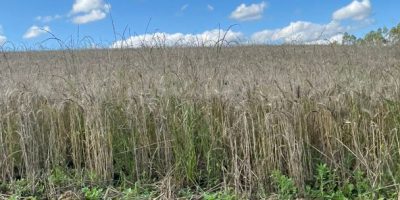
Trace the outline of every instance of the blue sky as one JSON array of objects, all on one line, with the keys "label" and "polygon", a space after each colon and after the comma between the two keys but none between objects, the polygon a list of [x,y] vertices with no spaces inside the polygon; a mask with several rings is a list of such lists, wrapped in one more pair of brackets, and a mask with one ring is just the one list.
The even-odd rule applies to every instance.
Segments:
[{"label": "blue sky", "polygon": [[[139,42],[158,35],[172,44],[190,42],[201,40],[213,40],[220,35],[219,27],[225,29],[231,25],[235,25],[227,34],[227,40],[250,41],[258,43],[288,42],[293,41],[314,42],[332,40],[338,40],[343,32],[348,32],[360,36],[371,30],[384,26],[390,27],[394,26],[400,22],[400,0],[387,0],[383,1],[373,0],[274,0],[255,1],[235,0],[194,0],[190,1],[176,0],[68,0],[59,1],[51,0],[37,0],[33,1],[21,0],[1,0],[0,5],[0,44],[9,41],[16,45],[34,46],[50,37],[47,31],[52,33],[63,41],[78,40],[78,29],[80,40],[84,36],[89,36],[95,41],[104,45],[112,45],[115,39],[110,14],[113,18],[118,41],[115,45],[130,44],[135,47]],[[147,36],[143,35],[148,24]],[[123,30],[126,40],[122,41]]]}]

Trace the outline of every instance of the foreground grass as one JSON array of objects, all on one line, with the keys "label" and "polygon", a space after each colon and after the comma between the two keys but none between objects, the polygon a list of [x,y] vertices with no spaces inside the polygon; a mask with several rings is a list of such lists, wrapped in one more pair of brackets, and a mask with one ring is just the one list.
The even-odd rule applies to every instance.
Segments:
[{"label": "foreground grass", "polygon": [[6,197],[18,197],[56,198],[68,194],[81,198],[93,199],[102,198],[203,198],[208,199],[275,198],[285,199],[296,198],[353,199],[398,198],[400,173],[400,143],[398,131],[400,127],[400,64],[399,47],[335,46],[291,46],[259,47],[227,48],[149,48],[130,50],[4,53],[0,65],[0,163],[1,193]]}]

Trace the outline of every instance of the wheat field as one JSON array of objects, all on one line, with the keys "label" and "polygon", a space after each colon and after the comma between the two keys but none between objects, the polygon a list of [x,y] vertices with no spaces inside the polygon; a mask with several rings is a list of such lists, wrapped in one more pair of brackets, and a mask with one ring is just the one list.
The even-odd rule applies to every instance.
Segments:
[{"label": "wheat field", "polygon": [[[298,189],[297,196],[303,198],[307,190],[306,185],[315,180],[315,171],[322,162],[336,175],[337,187],[353,181],[355,171],[361,171],[374,194],[387,195],[399,191],[400,171],[400,46],[280,45],[276,46],[263,46],[159,48],[9,52],[2,52],[0,59],[0,183],[8,185],[25,179],[29,195],[40,195],[44,198],[58,197],[66,191],[78,192],[83,185],[107,188],[138,183],[151,186],[156,194],[151,198],[168,199],[178,198],[182,189],[231,191],[239,198],[270,198],[279,193],[279,188],[273,184],[272,175],[275,170],[290,178]],[[6,198],[11,188],[0,190]]]}]

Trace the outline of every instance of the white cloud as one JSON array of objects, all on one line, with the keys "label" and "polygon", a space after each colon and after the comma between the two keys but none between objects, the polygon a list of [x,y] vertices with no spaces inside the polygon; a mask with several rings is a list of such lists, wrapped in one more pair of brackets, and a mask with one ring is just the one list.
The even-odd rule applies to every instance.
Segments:
[{"label": "white cloud", "polygon": [[360,1],[356,0],[352,0],[354,1],[352,2],[346,6],[339,9],[333,13],[332,18],[335,20],[343,20],[347,19],[358,20],[358,21],[367,19],[370,16],[372,8],[369,0],[364,0]]},{"label": "white cloud", "polygon": [[246,4],[242,4],[240,5],[231,13],[230,18],[240,21],[248,21],[261,19],[265,8],[266,8],[267,4],[264,2],[262,2],[258,4],[252,4],[247,6]]},{"label": "white cloud", "polygon": [[85,24],[91,22],[100,20],[106,17],[106,13],[102,11],[98,10],[92,10],[91,12],[84,15],[76,16],[73,18],[73,22],[76,24]]},{"label": "white cloud", "polygon": [[5,36],[1,35],[0,36],[0,46],[4,44],[6,42],[7,38]]},{"label": "white cloud", "polygon": [[209,11],[213,11],[214,9],[215,8],[211,5],[209,4],[208,3],[207,8]]},{"label": "white cloud", "polygon": [[31,26],[23,36],[24,39],[30,39],[34,38],[51,31],[50,27],[48,26],[40,27],[33,25],[35,26]]},{"label": "white cloud", "polygon": [[3,29],[1,25],[0,26],[0,46],[4,44],[5,43],[7,39],[3,34]]},{"label": "white cloud", "polygon": [[265,30],[258,32],[254,33],[251,38],[253,42],[259,43],[272,42],[282,42],[291,43],[295,42],[300,43],[307,43],[322,40],[329,39],[347,30],[347,28],[342,27],[339,22],[333,21],[329,22],[331,23],[325,24],[318,24],[310,22],[304,21],[297,21],[291,23],[287,26],[279,29],[269,30]]},{"label": "white cloud", "polygon": [[[342,39],[343,33],[358,29],[359,28],[369,24],[374,20],[369,18],[372,8],[369,0],[353,0],[353,2],[344,7],[337,10],[332,14],[332,21],[326,24],[321,24],[305,21],[301,21],[291,22],[288,26],[272,30],[268,29],[254,33],[251,37],[252,42],[259,43],[278,43],[282,42],[289,43],[316,44],[327,44],[335,42],[341,43]],[[350,24],[345,27],[341,25],[341,21],[348,19],[356,20],[358,24]]]},{"label": "white cloud", "polygon": [[111,6],[108,4],[106,4],[102,1],[104,0],[75,0],[75,3],[73,4],[72,13],[76,14],[79,13],[89,13],[93,10],[106,10]]},{"label": "white cloud", "polygon": [[183,11],[185,11],[189,6],[190,5],[186,4],[182,6],[180,10]]},{"label": "white cloud", "polygon": [[60,15],[56,15],[52,16],[38,16],[34,19],[41,22],[46,23],[62,18],[62,16]]},{"label": "white cloud", "polygon": [[112,47],[115,48],[127,47],[132,48],[136,48],[146,46],[201,46],[211,46],[221,41],[224,36],[224,43],[240,42],[244,37],[241,32],[237,32],[230,30],[227,31],[216,29],[208,31],[198,34],[194,34],[172,33],[174,34],[158,32],[153,34],[148,34],[133,36],[125,40],[121,40],[113,43]]},{"label": "white cloud", "polygon": [[75,2],[73,5],[72,9],[71,14],[73,17],[72,21],[76,24],[83,24],[100,20],[105,18],[106,16],[109,12],[111,8],[111,4],[107,4],[102,0],[75,0]]}]

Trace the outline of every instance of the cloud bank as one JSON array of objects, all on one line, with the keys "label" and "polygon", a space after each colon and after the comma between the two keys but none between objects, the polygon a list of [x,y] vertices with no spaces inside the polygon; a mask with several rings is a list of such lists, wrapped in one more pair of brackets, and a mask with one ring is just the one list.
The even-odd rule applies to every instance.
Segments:
[{"label": "cloud bank", "polygon": [[327,24],[320,24],[304,21],[295,21],[297,22],[292,22],[287,26],[279,29],[269,30],[268,29],[255,33],[251,36],[251,40],[256,43],[280,42],[293,43],[304,43],[316,41],[321,40],[328,38],[332,38],[332,37],[337,35],[341,32],[345,32],[346,28],[342,27],[339,22],[332,21]]},{"label": "cloud bank", "polygon": [[264,2],[262,2],[258,4],[253,4],[249,5],[243,4],[240,5],[231,13],[230,18],[239,21],[251,21],[261,19],[265,8],[267,7],[267,4]]},{"label": "cloud bank", "polygon": [[232,43],[239,42],[245,37],[241,32],[237,32],[230,30],[227,31],[216,29],[197,34],[169,33],[158,32],[153,34],[147,34],[132,36],[125,40],[116,41],[112,44],[112,48],[136,48],[146,46],[211,46],[217,43],[222,41],[226,44]]}]

